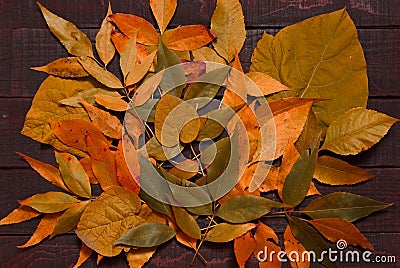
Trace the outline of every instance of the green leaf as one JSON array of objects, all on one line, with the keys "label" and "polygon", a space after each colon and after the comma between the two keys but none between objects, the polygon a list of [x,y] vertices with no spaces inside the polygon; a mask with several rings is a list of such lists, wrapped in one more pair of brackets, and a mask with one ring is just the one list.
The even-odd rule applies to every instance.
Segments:
[{"label": "green leaf", "polygon": [[55,154],[58,165],[65,184],[73,193],[84,198],[91,198],[91,187],[90,183],[89,178],[81,164],[76,157],[70,154],[66,153],[60,153],[56,151]]},{"label": "green leaf", "polygon": [[213,213],[213,208],[212,203],[210,203],[208,204],[196,207],[186,207],[186,211],[187,210],[191,213],[197,215],[207,215],[205,216],[212,215]]},{"label": "green leaf", "polygon": [[343,115],[339,117],[329,126],[324,143],[321,150],[328,150],[341,155],[354,155],[370,148],[378,142],[385,136],[389,129],[397,120],[397,119],[375,111],[359,107],[360,108],[355,108],[348,111]]},{"label": "green leaf", "polygon": [[149,207],[155,211],[165,215],[172,219],[173,219],[172,210],[171,211],[171,206],[165,203],[159,201],[155,199],[142,190],[140,190],[139,196]]},{"label": "green leaf", "polygon": [[70,207],[79,202],[79,200],[67,194],[60,192],[48,192],[43,194],[37,194],[19,202],[22,205],[28,206],[33,208],[38,211],[44,213],[54,213],[62,211]]},{"label": "green leaf", "polygon": [[101,255],[109,257],[118,255],[122,251],[122,247],[114,245],[118,238],[126,232],[135,226],[141,224],[144,220],[137,215],[141,208],[141,202],[138,196],[132,192],[121,187],[115,186],[111,186],[99,197],[86,207],[85,211],[82,215],[77,227],[76,233],[83,243]]},{"label": "green leaf", "polygon": [[252,223],[238,224],[221,223],[219,224],[218,224],[209,231],[206,236],[205,241],[216,242],[228,242],[233,240],[236,238],[241,236],[250,230],[255,228],[258,225]]},{"label": "green leaf", "polygon": [[351,108],[366,106],[368,95],[368,81],[366,71],[366,65],[362,49],[357,36],[357,32],[354,24],[345,9],[342,9],[331,13],[320,15],[282,29],[274,38],[264,35],[264,40],[259,42],[254,54],[251,71],[265,72],[289,87],[292,91],[279,93],[284,96],[288,96],[312,98],[327,98],[331,100],[314,104],[313,109],[322,127],[326,129],[331,122]]},{"label": "green leaf", "polygon": [[221,206],[216,215],[217,216],[229,222],[234,223],[243,223],[251,221],[257,219],[266,214],[269,213],[272,208],[278,208],[284,205],[262,197],[256,196],[236,196],[225,201]]},{"label": "green leaf", "polygon": [[199,133],[196,139],[197,141],[201,141],[205,139],[213,139],[218,137],[224,130],[224,128],[235,113],[230,107],[223,107],[223,108],[215,110],[213,110],[209,112],[204,116],[208,118],[207,119],[206,122],[199,132]]},{"label": "green leaf", "polygon": [[176,233],[174,229],[164,224],[158,223],[144,223],[138,226],[137,226],[130,230],[122,236],[116,241],[116,244],[121,244],[130,246],[135,247],[151,247],[160,245],[168,241],[174,237]]},{"label": "green leaf", "polygon": [[384,209],[390,206],[391,204],[380,202],[361,196],[343,192],[334,192],[336,193],[329,194],[325,196],[320,197],[313,201],[306,207],[301,211],[314,219],[319,218],[342,218],[347,220],[351,222],[356,220],[367,216],[376,211]]},{"label": "green leaf", "polygon": [[199,226],[196,221],[184,208],[180,207],[172,206],[172,210],[174,214],[176,223],[181,230],[186,234],[191,237],[196,239],[200,239],[201,237],[201,231]]},{"label": "green leaf", "polygon": [[80,31],[75,25],[68,21],[56,15],[48,10],[39,3],[38,4],[39,6],[48,26],[50,30],[60,41],[70,54],[77,56],[86,56],[93,57],[92,45],[90,41],[85,34]]},{"label": "green leaf", "polygon": [[61,234],[66,233],[75,228],[79,221],[83,212],[87,206],[90,202],[91,201],[84,201],[86,202],[81,202],[72,206],[65,211],[63,213],[59,219],[58,220],[54,228],[52,235],[53,236]]},{"label": "green leaf", "polygon": [[327,251],[329,247],[328,246],[321,235],[314,229],[300,219],[288,216],[287,216],[291,230],[294,236],[306,249],[306,250],[315,252],[316,256],[316,259],[318,259],[322,256],[324,256],[324,260],[321,263],[328,267],[337,267],[337,263],[331,263],[327,256],[321,255],[323,251]]},{"label": "green leaf", "polygon": [[223,138],[218,141],[213,145],[206,148],[202,153],[201,158],[201,162],[205,164],[210,164],[207,175],[207,184],[215,180],[224,172],[228,165],[231,155],[231,143],[229,138]]}]

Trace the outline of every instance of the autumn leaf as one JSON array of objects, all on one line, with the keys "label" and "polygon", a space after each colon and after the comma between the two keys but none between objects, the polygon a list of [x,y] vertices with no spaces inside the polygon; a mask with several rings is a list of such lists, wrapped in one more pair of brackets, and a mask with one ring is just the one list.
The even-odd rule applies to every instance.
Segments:
[{"label": "autumn leaf", "polygon": [[173,217],[171,207],[170,205],[159,201],[152,197],[142,190],[141,190],[139,194],[140,198],[152,209],[157,212],[167,216],[171,219],[173,219]]},{"label": "autumn leaf", "polygon": [[355,108],[348,111],[343,115],[339,117],[329,126],[324,143],[321,150],[329,150],[338,154],[345,155],[352,155],[360,153],[360,152],[368,149],[375,144],[385,136],[389,129],[397,120],[397,119],[378,112],[360,107],[359,108]]},{"label": "autumn leaf", "polygon": [[211,32],[217,35],[217,39],[213,40],[213,45],[218,54],[225,58],[229,62],[234,58],[236,51],[240,51],[242,49],[246,36],[243,12],[242,11],[242,6],[238,0],[217,0],[216,7],[211,19]]},{"label": "autumn leaf", "polygon": [[197,223],[195,219],[185,210],[185,208],[180,207],[172,206],[172,210],[175,218],[175,221],[179,228],[186,234],[191,237],[196,239],[200,239],[201,237],[201,233],[200,228]]},{"label": "autumn leaf", "polygon": [[137,195],[130,191],[117,186],[111,186],[98,198],[88,205],[81,217],[77,227],[76,233],[81,240],[89,247],[104,256],[116,256],[122,251],[122,247],[113,245],[120,236],[133,227],[143,222],[141,218],[137,216],[141,207],[140,200]]},{"label": "autumn leaf", "polygon": [[18,202],[22,205],[28,206],[40,212],[45,213],[54,213],[62,211],[70,207],[79,202],[79,200],[67,194],[60,192],[49,192],[42,194],[37,194]]},{"label": "autumn leaf", "polygon": [[71,97],[66,98],[58,102],[61,103],[61,104],[77,108],[79,108],[83,107],[80,102],[81,100],[85,101],[90,104],[93,105],[95,104],[95,97],[98,93],[99,94],[107,95],[111,97],[117,97],[121,98],[121,96],[118,92],[100,88],[91,88],[93,89],[89,89],[82,91],[78,92],[77,94]]},{"label": "autumn leaf", "polygon": [[177,4],[177,0],[150,0],[150,6],[159,27],[161,34],[163,34],[173,15],[174,15]]},{"label": "autumn leaf", "polygon": [[318,158],[314,176],[318,181],[331,185],[344,185],[355,184],[369,179],[375,175],[372,175],[362,169],[355,166],[349,164],[342,160],[333,157],[327,156],[322,156]]},{"label": "autumn leaf", "polygon": [[112,13],[111,7],[111,3],[109,1],[108,10],[106,16],[103,20],[100,28],[96,36],[96,49],[98,54],[100,58],[106,66],[107,66],[110,61],[114,58],[115,52],[115,48],[111,40],[111,34],[114,29],[114,27],[108,19],[108,18]]},{"label": "autumn leaf", "polygon": [[[133,147],[128,137],[127,136],[123,136],[118,145],[115,155],[116,164],[117,178],[121,186],[139,195],[140,187],[138,184],[140,177],[140,167],[138,162],[136,149]],[[126,163],[126,159],[131,162],[131,168],[134,164],[135,170],[129,169]]]},{"label": "autumn leaf", "polygon": [[39,6],[48,26],[50,30],[60,41],[70,54],[77,56],[84,56],[93,57],[92,45],[90,41],[85,34],[80,31],[75,25],[68,21],[56,15],[48,10],[44,7],[38,2],[38,6]]},{"label": "autumn leaf", "polygon": [[207,234],[205,238],[205,241],[216,242],[228,242],[233,240],[236,238],[241,236],[250,230],[255,228],[258,225],[251,223],[239,224],[221,223],[219,224],[218,224],[210,230]]},{"label": "autumn leaf", "polygon": [[52,234],[54,228],[57,222],[61,215],[61,213],[53,213],[51,214],[47,214],[42,218],[32,236],[26,243],[20,246],[17,246],[17,248],[26,248],[37,244],[44,240],[47,237]]},{"label": "autumn leaf", "polygon": [[79,221],[84,210],[90,202],[91,201],[84,201],[86,202],[82,202],[78,203],[64,211],[58,220],[51,235],[52,235],[53,238],[56,234],[57,235],[69,232],[71,230],[76,227]]},{"label": "autumn leaf", "polygon": [[259,268],[270,267],[281,267],[281,262],[277,259],[277,255],[273,256],[272,261],[268,256],[264,256],[265,247],[267,247],[269,252],[273,251],[277,252],[281,251],[280,247],[274,244],[278,242],[278,238],[274,231],[268,226],[260,222],[259,223],[257,229],[254,236],[256,242],[256,246],[253,251],[254,255],[259,259],[266,258],[265,261],[259,262]]},{"label": "autumn leaf", "polygon": [[28,206],[21,205],[8,214],[8,215],[0,220],[0,225],[16,224],[19,223],[35,218],[41,215],[42,214],[38,211]]},{"label": "autumn leaf", "polygon": [[255,87],[250,83],[247,81],[247,86],[248,94],[252,96],[258,97],[275,93],[282,91],[289,90],[291,89],[289,88],[273,78],[267,74],[260,72],[251,72],[246,74],[257,87]]},{"label": "autumn leaf", "polygon": [[201,25],[190,25],[188,26],[183,26],[172,29],[167,31],[163,34],[162,38],[164,42],[167,47],[173,50],[180,50],[178,51],[187,50],[195,50],[200,48],[206,45],[212,41],[215,37],[205,26]]},{"label": "autumn leaf", "polygon": [[136,38],[137,34],[134,34],[130,40],[127,43],[120,55],[120,66],[123,76],[124,79],[126,79],[127,75],[132,72],[133,68],[135,64],[137,55],[136,44]]},{"label": "autumn leaf", "polygon": [[148,248],[133,248],[129,250],[126,254],[126,258],[130,268],[134,268],[141,267],[153,256],[156,251],[157,247],[150,247]]},{"label": "autumn leaf", "polygon": [[192,51],[193,57],[195,61],[204,61],[215,62],[221,64],[226,64],[225,60],[218,55],[214,50],[208,47],[203,47]]},{"label": "autumn leaf", "polygon": [[92,254],[93,250],[88,247],[82,242],[81,251],[80,249],[79,257],[76,263],[73,267],[74,268],[78,268],[89,259]]},{"label": "autumn leaf", "polygon": [[197,239],[191,237],[182,232],[172,221],[168,221],[168,225],[174,229],[175,229],[176,233],[175,237],[177,241],[181,244],[190,248],[194,250],[196,250],[196,247]]},{"label": "autumn leaf", "polygon": [[372,251],[374,250],[373,246],[369,243],[366,237],[360,233],[356,226],[344,219],[338,218],[326,218],[322,219],[318,219],[312,220],[310,222],[325,238],[332,242],[336,242],[342,239],[346,241],[348,245],[359,246]]},{"label": "autumn leaf", "polygon": [[123,112],[127,110],[129,105],[126,101],[122,100],[121,97],[115,96],[111,96],[103,94],[96,94],[95,97],[95,102],[99,104],[107,109],[108,109],[119,112]]},{"label": "autumn leaf", "polygon": [[88,73],[98,81],[104,85],[110,88],[118,89],[123,88],[123,86],[121,82],[116,76],[99,65],[93,58],[87,57],[80,57],[78,61]]},{"label": "autumn leaf", "polygon": [[259,72],[266,73],[274,79],[280,82],[280,76],[277,69],[275,65],[275,60],[273,54],[274,52],[272,48],[272,43],[275,37],[264,32],[262,38],[258,42],[256,47],[254,50],[251,60],[250,72]]},{"label": "autumn leaf", "polygon": [[64,78],[76,78],[89,76],[89,75],[83,68],[79,63],[77,57],[68,57],[66,58],[61,58],[53,61],[46,65],[39,67],[33,67],[30,69],[37,71],[39,71],[47,73],[51,75],[58,76]]},{"label": "autumn leaf", "polygon": [[190,159],[186,159],[185,161],[179,163],[171,168],[168,172],[183,180],[187,180],[191,178],[197,174],[199,170],[199,163],[196,161]]},{"label": "autumn leaf", "polygon": [[316,116],[314,112],[310,108],[307,119],[302,132],[298,139],[295,143],[296,149],[300,152],[307,150],[312,146],[312,144],[319,134],[320,132],[318,125],[318,121]]},{"label": "autumn leaf", "polygon": [[306,259],[303,259],[299,256],[303,256],[303,254],[306,250],[302,244],[296,239],[292,233],[290,226],[291,225],[288,225],[284,233],[284,243],[285,251],[287,255],[290,262],[292,268],[309,268],[310,266],[310,261]]},{"label": "autumn leaf", "polygon": [[126,85],[128,86],[133,85],[137,83],[143,78],[144,78],[152,64],[154,59],[157,52],[157,50],[154,50],[154,51],[141,60],[137,62],[136,63],[131,72],[129,72],[126,78]]},{"label": "autumn leaf", "polygon": [[176,235],[175,230],[165,224],[157,223],[143,223],[133,228],[126,233],[117,240],[115,244],[120,244],[127,245],[133,247],[143,247],[147,248],[157,246],[166,242],[173,238]]},{"label": "autumn leaf", "polygon": [[118,32],[114,29],[113,29],[111,33],[111,41],[118,52],[120,55],[129,41],[130,40],[129,37],[122,33]]},{"label": "autumn leaf", "polygon": [[313,201],[306,207],[301,211],[304,213],[315,219],[320,218],[340,218],[345,219],[351,222],[361,218],[365,217],[374,212],[384,209],[391,205],[381,202],[376,201],[369,198],[353,194],[342,192],[335,192],[319,198]]},{"label": "autumn leaf", "polygon": [[98,180],[97,179],[93,173],[92,166],[92,162],[89,156],[88,156],[79,160],[82,166],[89,178],[90,183],[93,184],[99,184]]},{"label": "autumn leaf", "polygon": [[234,240],[234,251],[237,262],[238,263],[240,268],[244,268],[245,266],[246,261],[248,260],[255,249],[256,245],[256,241],[254,237],[252,236],[251,232],[248,232],[240,237],[239,237]]}]

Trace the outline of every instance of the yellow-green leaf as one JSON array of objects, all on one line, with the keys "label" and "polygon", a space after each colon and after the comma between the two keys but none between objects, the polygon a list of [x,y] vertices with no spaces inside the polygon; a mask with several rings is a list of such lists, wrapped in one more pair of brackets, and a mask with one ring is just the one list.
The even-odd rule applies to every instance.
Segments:
[{"label": "yellow-green leaf", "polygon": [[91,88],[93,89],[89,89],[82,91],[78,92],[77,94],[71,97],[66,98],[58,102],[61,103],[61,104],[77,108],[79,108],[83,107],[79,101],[83,100],[93,105],[95,104],[95,96],[98,94],[106,95],[111,97],[115,97],[120,99],[121,97],[119,93],[115,91],[112,91],[100,88]]},{"label": "yellow-green leaf", "polygon": [[116,76],[99,65],[93,58],[87,57],[79,57],[79,62],[88,73],[92,76],[98,81],[107,87],[116,89],[123,88],[123,86],[121,82]]},{"label": "yellow-green leaf", "polygon": [[62,58],[55,60],[51,62],[46,65],[38,67],[33,67],[31,68],[32,70],[39,71],[47,73],[51,75],[57,76],[65,78],[73,78],[84,77],[89,76],[89,75],[83,68],[79,63],[77,57],[65,57],[67,58]]},{"label": "yellow-green leaf", "polygon": [[164,32],[171,19],[175,12],[175,10],[177,6],[177,0],[150,0],[150,6],[158,25],[162,35],[163,31]]},{"label": "yellow-green leaf", "polygon": [[96,49],[98,54],[100,58],[106,66],[113,58],[115,54],[115,48],[111,40],[111,34],[114,27],[108,19],[108,18],[112,13],[111,4],[109,1],[108,10],[106,16],[103,20],[100,28],[96,36]]},{"label": "yellow-green leaf", "polygon": [[246,36],[243,12],[242,11],[242,6],[238,0],[217,0],[216,8],[212,16],[211,21],[211,32],[217,35],[217,38],[213,41],[213,45],[218,54],[225,58],[229,63],[235,56],[236,52],[240,52],[243,46]]},{"label": "yellow-green leaf", "polygon": [[180,207],[172,206],[172,211],[173,211],[176,223],[181,230],[186,234],[191,237],[196,239],[200,239],[201,237],[201,233],[200,228],[196,221],[185,209],[185,208]]},{"label": "yellow-green leaf", "polygon": [[88,56],[93,57],[92,45],[90,41],[85,34],[80,31],[74,24],[56,15],[48,10],[39,3],[38,4],[39,6],[48,26],[50,30],[60,41],[70,54],[77,56]]},{"label": "yellow-green leaf", "polygon": [[207,234],[205,238],[205,241],[216,242],[228,242],[233,240],[236,238],[241,236],[250,230],[255,228],[257,225],[252,223],[240,224],[219,223],[221,224],[218,224],[210,230]]},{"label": "yellow-green leaf", "polygon": [[322,156],[318,158],[314,176],[318,181],[331,185],[344,185],[355,184],[369,179],[374,176],[370,174],[362,169],[355,166],[351,165],[344,161],[333,157],[327,156]]},{"label": "yellow-green leaf", "polygon": [[68,232],[74,228],[75,228],[79,221],[84,210],[90,202],[91,201],[84,201],[86,202],[81,202],[69,208],[65,211],[63,213],[57,222],[52,233],[52,237],[53,236],[61,234]]},{"label": "yellow-green leaf", "polygon": [[18,202],[22,205],[28,206],[33,208],[38,211],[44,213],[54,213],[62,211],[74,205],[79,202],[79,200],[67,194],[60,192],[48,192],[43,194],[37,194]]},{"label": "yellow-green leaf", "polygon": [[249,95],[257,97],[268,95],[282,91],[289,90],[291,89],[289,88],[273,78],[267,74],[260,72],[251,72],[246,74],[248,78],[250,78],[252,81],[257,87],[255,87],[251,84],[247,85],[248,93]]},{"label": "yellow-green leaf", "polygon": [[78,236],[86,245],[100,254],[109,257],[118,255],[122,251],[122,247],[114,245],[118,238],[133,227],[143,222],[143,220],[135,214],[139,213],[141,207],[140,200],[137,195],[130,191],[117,186],[111,186],[98,198],[90,204],[87,207],[81,217],[76,232]]},{"label": "yellow-green leaf", "polygon": [[343,115],[339,117],[329,126],[324,143],[321,150],[328,150],[341,155],[354,155],[370,148],[378,142],[385,136],[389,129],[397,120],[397,119],[375,111],[359,107],[360,108],[355,108],[348,111]]}]

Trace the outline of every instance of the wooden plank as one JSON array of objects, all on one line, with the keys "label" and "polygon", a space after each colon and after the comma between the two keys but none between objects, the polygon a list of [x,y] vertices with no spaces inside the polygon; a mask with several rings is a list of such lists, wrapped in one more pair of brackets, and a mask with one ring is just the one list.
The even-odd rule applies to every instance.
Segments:
[{"label": "wooden plank", "polygon": [[[384,210],[373,214],[368,217],[356,222],[356,224],[362,232],[398,232],[399,221],[397,216],[400,212],[400,194],[400,187],[397,176],[400,170],[391,168],[381,169],[375,169],[367,169],[367,171],[377,176],[368,181],[359,185],[338,187],[328,186],[317,183],[317,187],[323,195],[334,192],[343,191],[365,196],[383,202],[396,204]],[[54,186],[42,178],[34,170],[28,169],[0,169],[0,181],[2,186],[0,190],[0,218],[2,218],[14,209],[18,207],[16,200],[21,200],[38,193],[42,193],[50,191],[60,191],[60,189]],[[33,220],[28,222],[16,225],[4,226],[0,226],[0,235],[11,234],[32,234],[39,220]],[[268,218],[267,221],[273,229],[279,232],[283,232],[287,223],[284,218]],[[316,196],[307,199],[304,204],[308,204]],[[268,197],[276,199],[276,194],[268,194]],[[94,195],[99,195],[97,190]]]},{"label": "wooden plank", "polygon": [[[79,240],[74,236],[65,236],[57,237],[52,240],[43,242],[35,247],[27,249],[17,249],[16,246],[24,243],[29,238],[25,236],[1,236],[0,239],[0,262],[4,268],[9,267],[72,267],[78,258],[80,246]],[[144,267],[166,267],[173,268],[188,267],[193,255],[193,251],[180,245],[173,240],[164,245],[159,247],[156,253]],[[233,251],[233,243],[212,244],[206,243],[200,250],[201,254],[207,259],[209,263],[208,267],[228,268],[237,267]],[[398,250],[400,246],[400,237],[399,233],[367,233],[366,236],[375,248],[375,252],[371,255],[371,259],[377,256],[397,256],[397,262],[399,261]],[[101,262],[101,267],[128,267],[128,266],[122,254],[117,257],[111,258],[104,258]],[[342,263],[340,267],[397,267],[396,264],[388,263],[382,265],[361,263],[356,264],[346,263]],[[80,267],[85,268],[96,267],[96,254],[93,254],[85,264]],[[255,258],[251,257],[246,267],[256,267],[257,263]],[[197,258],[193,267],[205,267]],[[313,264],[312,267],[324,267],[318,264]],[[280,233],[280,244],[282,248],[282,236]],[[335,244],[329,246],[334,250],[336,250]],[[282,267],[291,267],[286,264]],[[356,250],[354,247],[350,250]]]},{"label": "wooden plank", "polygon": [[0,29],[0,90],[0,96],[10,96],[11,92],[10,88],[11,62],[11,30],[7,29]]},{"label": "wooden plank", "polygon": [[[66,52],[56,39],[48,30],[40,29],[19,29],[13,31],[12,38],[12,53],[13,57],[11,65],[11,92],[12,96],[21,97],[29,97],[33,96],[40,84],[46,76],[45,74],[31,70],[30,67],[44,65],[51,61],[61,57],[67,56]],[[368,72],[370,84],[370,96],[400,96],[400,81],[399,77],[400,73],[400,30],[373,30],[363,29],[359,30],[361,43],[364,47],[366,59],[368,64]],[[250,30],[246,32],[248,37],[240,56],[245,70],[248,70],[252,53],[263,32],[262,30]],[[118,62],[114,61],[109,67],[114,73],[119,74],[118,67]],[[89,36],[93,40],[97,30],[93,29],[86,29],[85,31]],[[271,35],[278,30],[267,30]]]},{"label": "wooden plank", "polygon": [[[1,129],[0,137],[2,141],[0,144],[0,167],[26,167],[26,165],[14,152],[19,151],[31,155],[34,157],[39,157],[44,161],[53,161],[53,152],[49,146],[40,144],[20,134],[23,124],[25,116],[31,104],[31,98],[0,98],[0,131]],[[370,167],[377,166],[382,166],[399,167],[400,159],[400,144],[399,140],[400,134],[400,124],[395,124],[389,132],[387,136],[382,139],[380,143],[376,145],[371,149],[356,156],[345,158],[348,162],[362,166]],[[391,100],[389,99],[371,99],[369,102],[369,107],[400,119],[400,111],[398,108],[400,105],[400,99]]]},{"label": "wooden plank", "polygon": [[[313,16],[347,7],[353,19],[358,26],[399,26],[399,2],[395,0],[378,1],[370,0],[363,1],[351,0],[290,0],[241,0],[246,21],[248,27],[280,27],[295,23]],[[107,8],[107,1],[101,0],[92,0],[80,1],[76,0],[66,1],[60,1],[42,0],[42,4],[53,12],[71,21],[81,28],[95,28],[99,26]],[[45,28],[46,26],[37,6],[34,1],[14,1],[9,0],[0,2],[0,13],[3,18],[1,27],[18,28]],[[187,0],[180,1],[175,15],[171,22],[171,26],[194,24],[202,24],[209,25],[211,16],[215,7],[215,0],[205,1],[196,1]],[[139,1],[122,0],[112,2],[114,12],[124,12],[141,16],[148,20],[155,25],[155,21],[150,11],[148,1]]]}]

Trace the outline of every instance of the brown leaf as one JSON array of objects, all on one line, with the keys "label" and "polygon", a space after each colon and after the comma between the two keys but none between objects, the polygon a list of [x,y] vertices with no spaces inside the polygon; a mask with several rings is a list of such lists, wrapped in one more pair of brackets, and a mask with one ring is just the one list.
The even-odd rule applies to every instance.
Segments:
[{"label": "brown leaf", "polygon": [[41,176],[50,182],[64,190],[69,191],[69,190],[65,185],[62,178],[59,170],[55,167],[49,164],[40,161],[23,154],[17,152],[17,154],[23,157],[34,170],[38,172]]},{"label": "brown leaf", "polygon": [[91,120],[99,129],[103,134],[111,138],[118,139],[120,139],[122,135],[122,124],[121,124],[119,119],[116,117],[107,112],[95,107],[92,105],[84,101],[81,101],[81,103],[84,107],[88,114]]},{"label": "brown leaf", "polygon": [[83,68],[79,62],[77,57],[65,57],[67,58],[62,58],[55,60],[51,62],[46,65],[39,67],[33,67],[30,69],[37,71],[39,71],[47,73],[51,75],[57,76],[65,78],[72,78],[85,77],[90,75],[83,69]]},{"label": "brown leaf", "polygon": [[116,173],[116,167],[114,154],[110,151],[108,143],[104,142],[104,140],[88,132],[85,137],[87,146],[88,152],[92,160],[92,169],[102,188],[104,190],[110,186],[114,185],[118,185],[118,181]]},{"label": "brown leaf", "polygon": [[[285,251],[287,255],[290,262],[292,268],[307,268],[311,265],[310,264],[309,260],[307,260],[303,261],[302,257],[303,252],[307,251],[306,250],[302,244],[295,238],[291,231],[291,229],[289,225],[288,225],[284,233],[284,243]],[[297,256],[292,253],[293,252],[297,252],[298,254]],[[297,262],[296,257],[299,257],[299,260]]]},{"label": "brown leaf", "polygon": [[174,15],[177,4],[177,0],[150,0],[150,6],[154,16],[155,17],[160,30],[161,34],[163,34],[173,15]]},{"label": "brown leaf", "polygon": [[[139,194],[140,188],[138,184],[140,177],[140,168],[136,150],[133,146],[128,137],[125,135],[119,143],[115,154],[117,174],[117,178],[121,186],[128,189],[137,194]],[[131,170],[128,167],[126,163],[126,158],[131,163],[130,166],[135,166],[135,169]],[[123,149],[123,143],[125,144]]]},{"label": "brown leaf", "polygon": [[248,78],[250,78],[252,81],[257,87],[254,87],[254,85],[250,84],[247,85],[248,93],[249,95],[257,97],[268,95],[282,91],[289,90],[291,89],[287,87],[267,74],[259,72],[251,72],[246,74]]},{"label": "brown leaf", "polygon": [[183,180],[187,180],[191,178],[197,174],[199,170],[199,163],[196,161],[189,159],[184,160],[186,161],[181,162],[173,167],[169,170],[169,173],[174,175],[179,178]]},{"label": "brown leaf", "polygon": [[93,250],[88,247],[82,242],[81,251],[80,249],[79,257],[76,263],[73,267],[74,268],[78,268],[89,259],[93,252]]},{"label": "brown leaf", "polygon": [[140,17],[129,14],[115,13],[108,18],[115,24],[123,34],[131,38],[138,32],[137,37],[137,42],[146,45],[157,45],[159,40],[159,36],[153,25],[144,19]]},{"label": "brown leaf", "polygon": [[186,26],[182,26],[174,29],[169,30],[164,33],[163,38],[164,43],[169,49],[181,51],[184,50],[195,50],[200,48],[206,45],[212,41],[216,36],[211,33],[208,28],[202,25],[190,25]]},{"label": "brown leaf", "polygon": [[117,97],[103,94],[96,94],[95,97],[96,102],[107,109],[119,112],[123,112],[127,110],[129,105],[128,103],[121,99],[121,97]]},{"label": "brown leaf", "polygon": [[368,241],[366,237],[362,235],[355,225],[344,219],[338,218],[325,218],[312,220],[309,222],[326,238],[332,242],[336,242],[342,239],[346,241],[350,245],[356,246],[360,246],[366,249],[373,251],[374,249],[372,245]]},{"label": "brown leaf", "polygon": [[17,248],[25,248],[38,244],[48,236],[51,235],[56,224],[62,213],[54,213],[50,214],[47,214],[43,217],[32,236],[26,243],[20,246],[17,246]]},{"label": "brown leaf", "polygon": [[0,225],[4,225],[20,223],[31,219],[39,216],[41,213],[34,209],[28,206],[21,205],[8,214],[7,216],[0,220]]},{"label": "brown leaf", "polygon": [[249,258],[255,249],[256,245],[256,241],[254,237],[252,236],[251,232],[248,232],[242,236],[235,239],[234,242],[234,250],[235,256],[240,268],[244,268],[246,262]]},{"label": "brown leaf", "polygon": [[111,34],[114,29],[114,26],[109,22],[107,18],[112,14],[111,5],[109,1],[108,10],[106,16],[102,22],[100,29],[96,36],[96,49],[100,58],[106,66],[114,57],[115,52],[115,48],[112,42],[111,41]]}]

